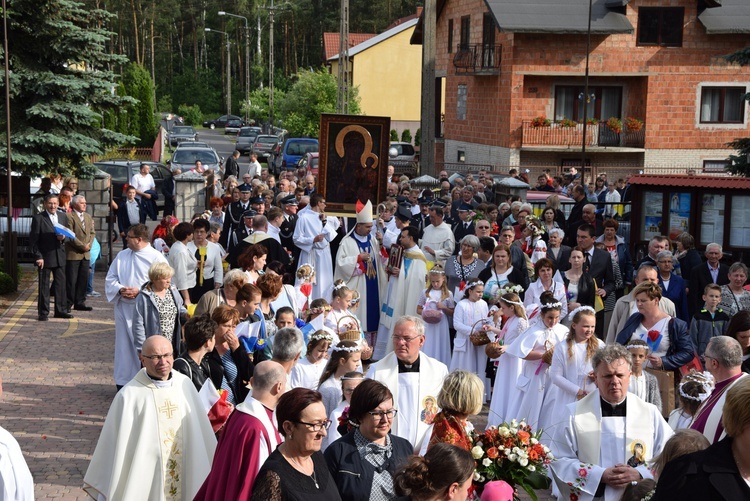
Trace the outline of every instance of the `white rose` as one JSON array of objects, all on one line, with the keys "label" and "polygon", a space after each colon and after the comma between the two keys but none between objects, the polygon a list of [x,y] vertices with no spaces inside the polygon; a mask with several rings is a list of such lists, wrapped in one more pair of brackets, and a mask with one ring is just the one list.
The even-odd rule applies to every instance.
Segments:
[{"label": "white rose", "polygon": [[532,445],[536,445],[538,442],[538,440],[537,439],[532,437],[530,440],[530,442]]},{"label": "white rose", "polygon": [[475,482],[479,482],[481,478],[480,474],[476,471],[474,473],[473,479]]},{"label": "white rose", "polygon": [[471,453],[474,459],[480,459],[484,454],[484,453],[483,449],[479,446],[474,446],[476,447],[472,448]]},{"label": "white rose", "polygon": [[486,467],[490,466],[492,463],[492,461],[488,458],[484,458],[486,459],[482,460],[482,465]]},{"label": "white rose", "polygon": [[511,450],[506,448],[503,452],[504,452],[505,456],[507,456],[511,454]]},{"label": "white rose", "polygon": [[510,430],[506,427],[503,426],[498,429],[498,433],[503,437],[506,437],[510,435]]},{"label": "white rose", "polygon": [[536,471],[535,470],[535,466],[533,465],[529,465],[527,469],[532,472]]},{"label": "white rose", "polygon": [[512,452],[516,454],[520,454],[522,452],[520,448],[516,447],[513,447],[512,450]]},{"label": "white rose", "polygon": [[512,428],[516,428],[518,426],[518,422],[514,419],[511,420],[510,424]]},{"label": "white rose", "polygon": [[528,465],[528,459],[526,458],[520,458],[518,462],[522,467],[524,467]]},{"label": "white rose", "polygon": [[549,453],[550,451],[550,450],[547,446],[543,446],[543,450],[545,453]]},{"label": "white rose", "polygon": [[508,456],[508,460],[512,462],[515,462],[517,458],[516,454],[511,454]]}]

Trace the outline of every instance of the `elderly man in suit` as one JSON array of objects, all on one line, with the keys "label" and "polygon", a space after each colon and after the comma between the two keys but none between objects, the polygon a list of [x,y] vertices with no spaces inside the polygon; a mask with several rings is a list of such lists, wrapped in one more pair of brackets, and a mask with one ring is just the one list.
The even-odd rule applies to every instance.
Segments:
[{"label": "elderly man in suit", "polygon": [[91,216],[86,213],[87,203],[84,195],[75,195],[70,202],[73,209],[68,218],[68,226],[75,234],[75,238],[70,238],[65,241],[66,261],[67,293],[67,306],[68,312],[72,306],[74,310],[91,311],[92,307],[85,304],[90,262],[90,252],[95,236],[94,222]]},{"label": "elderly man in suit", "polygon": [[702,308],[703,304],[702,296],[706,285],[713,283],[720,285],[726,285],[729,283],[728,272],[728,266],[719,262],[723,256],[723,251],[721,245],[717,243],[709,243],[706,247],[705,254],[707,261],[701,265],[693,268],[689,280],[689,305],[691,309],[691,316]]},{"label": "elderly man in suit", "polygon": [[39,270],[38,315],[38,321],[47,321],[50,309],[50,272],[53,276],[55,292],[55,318],[73,318],[67,311],[66,279],[65,275],[66,259],[64,247],[65,236],[56,232],[55,225],[67,227],[68,223],[66,215],[58,211],[59,200],[57,194],[46,195],[44,205],[45,211],[33,217],[30,235],[30,242],[31,250],[36,259],[35,263]]}]

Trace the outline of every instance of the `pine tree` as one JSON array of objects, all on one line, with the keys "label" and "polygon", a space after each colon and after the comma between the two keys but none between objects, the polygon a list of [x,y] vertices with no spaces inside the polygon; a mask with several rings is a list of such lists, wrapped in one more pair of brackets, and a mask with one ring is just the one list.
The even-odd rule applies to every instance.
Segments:
[{"label": "pine tree", "polygon": [[[13,170],[34,177],[49,171],[82,174],[91,155],[102,154],[105,150],[136,140],[134,138],[104,127],[103,112],[134,104],[135,100],[115,93],[114,66],[128,61],[124,57],[107,53],[106,46],[112,34],[104,28],[111,15],[101,9],[90,9],[73,0],[8,0],[8,33],[10,58],[11,140]],[[0,164],[5,165],[7,156],[5,129],[5,103],[0,104]],[[5,82],[1,81],[0,87],[4,93]],[[5,57],[0,46],[0,57]]]}]

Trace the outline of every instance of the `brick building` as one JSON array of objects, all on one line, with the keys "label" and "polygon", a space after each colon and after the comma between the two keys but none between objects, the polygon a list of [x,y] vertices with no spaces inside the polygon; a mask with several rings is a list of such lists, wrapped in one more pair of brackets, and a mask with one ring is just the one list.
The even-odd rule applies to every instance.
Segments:
[{"label": "brick building", "polygon": [[[586,116],[586,163],[598,171],[657,170],[676,168],[701,170],[722,169],[729,151],[726,142],[750,135],[745,102],[740,97],[750,91],[750,69],[728,64],[723,56],[750,45],[750,0],[592,0],[588,94],[584,95],[589,4],[588,0],[437,0],[435,71],[437,120],[436,129],[436,166],[484,165],[558,168],[582,163],[583,120]],[[420,22],[411,42],[420,43],[424,24]],[[613,117],[623,122],[620,129],[609,127],[606,122]]]}]

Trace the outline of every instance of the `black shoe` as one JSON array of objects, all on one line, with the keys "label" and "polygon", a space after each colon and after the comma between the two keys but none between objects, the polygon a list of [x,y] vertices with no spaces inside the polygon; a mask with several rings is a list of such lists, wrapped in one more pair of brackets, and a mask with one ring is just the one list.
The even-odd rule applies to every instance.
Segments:
[{"label": "black shoe", "polygon": [[73,315],[72,315],[68,313],[55,313],[54,316],[54,318],[59,318],[70,319],[74,318]]},{"label": "black shoe", "polygon": [[93,309],[93,307],[85,305],[77,305],[79,306],[74,306],[74,308],[72,309],[79,311],[92,311]]},{"label": "black shoe", "polygon": [[39,315],[38,317],[38,321],[48,321],[48,316],[44,315]]}]

